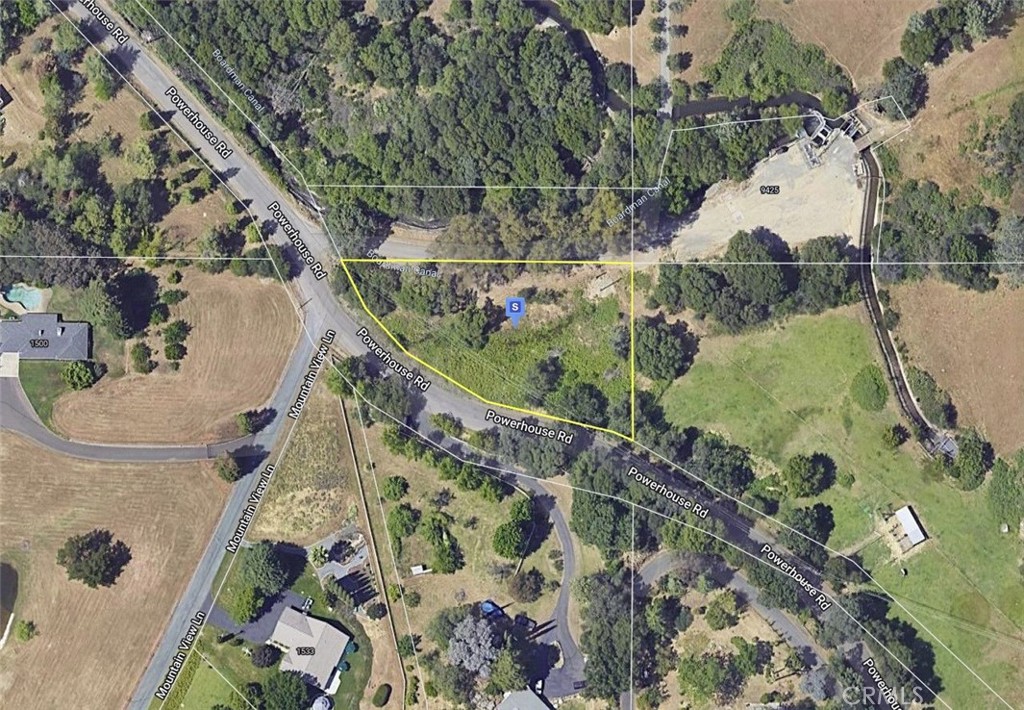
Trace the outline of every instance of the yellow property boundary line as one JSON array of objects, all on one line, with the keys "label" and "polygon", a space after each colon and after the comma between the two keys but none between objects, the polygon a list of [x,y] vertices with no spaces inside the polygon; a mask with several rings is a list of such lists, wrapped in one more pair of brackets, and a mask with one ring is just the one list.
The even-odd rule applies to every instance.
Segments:
[{"label": "yellow property boundary line", "polygon": [[[634,442],[636,433],[635,360],[635,329],[634,325],[635,309],[635,267],[632,261],[593,261],[530,260],[476,259],[371,258],[341,258],[338,262],[344,271],[363,309],[401,352],[414,361],[485,404],[549,420],[568,424],[613,435],[629,442]],[[492,401],[410,352],[368,306],[347,264],[352,263],[369,263],[378,264],[387,262],[408,263],[491,264],[496,265],[522,264],[527,265],[606,265],[629,267],[630,335],[630,434],[534,410],[527,409],[500,402]]]}]

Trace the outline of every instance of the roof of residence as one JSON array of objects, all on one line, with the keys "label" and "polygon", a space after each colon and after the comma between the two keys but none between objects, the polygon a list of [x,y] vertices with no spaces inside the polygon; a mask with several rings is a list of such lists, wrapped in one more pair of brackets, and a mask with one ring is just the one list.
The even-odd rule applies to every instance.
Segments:
[{"label": "roof of residence", "polygon": [[511,692],[497,707],[497,710],[550,710],[551,706],[541,698],[533,692],[529,690]]},{"label": "roof of residence", "polygon": [[[351,638],[349,635],[321,620],[303,614],[295,609],[289,607],[284,609],[269,640],[286,650],[280,664],[281,671],[294,671],[310,678],[322,689],[327,687],[331,677]],[[313,647],[316,651],[309,655],[300,655],[296,649]]]},{"label": "roof of residence", "polygon": [[11,352],[18,353],[20,358],[40,360],[86,360],[90,358],[90,324],[86,322],[68,322],[60,320],[59,315],[54,313],[29,313],[16,320],[0,320],[0,352]]}]

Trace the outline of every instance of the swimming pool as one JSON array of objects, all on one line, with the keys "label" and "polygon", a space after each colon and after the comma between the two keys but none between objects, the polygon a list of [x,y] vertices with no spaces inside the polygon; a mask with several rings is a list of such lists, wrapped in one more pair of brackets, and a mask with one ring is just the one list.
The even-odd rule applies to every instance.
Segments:
[{"label": "swimming pool", "polygon": [[30,311],[38,309],[42,302],[43,293],[41,290],[21,284],[3,288],[0,292],[4,299],[10,302],[21,304],[25,309]]}]

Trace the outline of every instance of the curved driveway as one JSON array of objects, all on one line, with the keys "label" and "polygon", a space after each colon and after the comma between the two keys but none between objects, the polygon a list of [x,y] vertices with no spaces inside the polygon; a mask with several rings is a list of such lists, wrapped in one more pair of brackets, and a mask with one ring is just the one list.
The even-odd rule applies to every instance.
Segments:
[{"label": "curved driveway", "polygon": [[[758,590],[738,573],[717,565],[707,571],[720,584],[740,594],[753,610],[760,616],[793,648],[798,651],[810,669],[822,664],[823,653],[806,627],[789,614],[779,609],[767,607],[758,602]],[[653,556],[639,569],[638,578],[646,587],[652,587],[663,576],[684,564],[683,556],[671,550],[665,550]]]}]

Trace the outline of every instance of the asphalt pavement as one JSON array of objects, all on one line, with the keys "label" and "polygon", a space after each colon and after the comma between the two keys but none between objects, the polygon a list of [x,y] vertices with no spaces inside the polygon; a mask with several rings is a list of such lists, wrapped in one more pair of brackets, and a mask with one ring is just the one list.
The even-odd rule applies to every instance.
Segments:
[{"label": "asphalt pavement", "polygon": [[[63,14],[90,23],[90,36],[102,38],[99,43],[125,69],[128,80],[145,95],[152,108],[168,119],[170,126],[191,144],[258,222],[287,220],[298,232],[298,236],[325,270],[330,270],[338,254],[325,231],[293,203],[286,190],[273,183],[180,79],[139,40],[128,24],[104,3],[97,3],[130,37],[123,45],[113,40],[107,30],[91,19],[91,13],[79,2],[72,2]],[[299,346],[282,377],[273,405],[278,415],[253,443],[270,453],[307,369],[313,346],[329,330],[335,331],[334,347],[354,355],[368,351],[357,333],[363,324],[343,309],[326,278],[318,279],[312,268],[304,267],[289,284],[290,295],[303,327]],[[244,508],[259,479],[254,474],[235,485],[216,528],[194,574],[176,606],[128,705],[134,710],[146,708],[168,670],[181,638],[185,635],[196,611],[211,612],[209,591]],[[11,384],[3,389],[4,415],[0,425],[22,433],[54,450],[81,457],[113,460],[183,460],[207,458],[214,452],[207,447],[150,447],[89,445],[62,440],[29,416],[23,396],[7,397]],[[425,402],[426,413],[448,412],[462,419],[467,426],[479,428],[486,426],[485,414],[489,406],[449,389],[435,377]],[[183,112],[187,105],[232,152],[215,150]],[[281,227],[267,240],[288,248],[291,242]],[[229,79],[215,74],[219,67],[204,67],[217,82]],[[276,202],[281,212],[275,215],[269,206]]]},{"label": "asphalt pavement", "polygon": [[[168,119],[171,126],[192,144],[260,223],[275,218],[268,206],[278,202],[283,217],[298,229],[298,237],[328,271],[338,254],[326,233],[290,200],[287,191],[273,183],[168,67],[135,38],[129,27],[104,3],[98,3],[130,35],[128,43],[117,45],[94,23],[94,28],[105,35],[106,50],[114,51],[131,67],[129,79],[147,95],[153,107]],[[317,279],[313,270],[305,267],[289,284],[289,292],[304,329],[298,348],[289,363],[274,398],[275,420],[254,440],[275,459],[281,451],[275,449],[289,407],[307,371],[313,347],[328,330],[336,332],[333,346],[352,354],[366,353],[366,346],[356,334],[363,324],[341,306],[326,278]],[[235,486],[221,518],[193,576],[170,617],[168,624],[130,701],[130,708],[145,709],[164,677],[195,612],[211,610],[210,587],[258,477],[253,474]],[[96,456],[126,456],[173,455],[202,458],[200,449],[181,452],[178,447],[113,447],[64,441],[28,421],[23,402],[17,402],[13,408],[4,408],[0,425],[17,430],[57,450]],[[554,628],[549,632],[562,648],[563,666],[548,679],[547,694],[555,698],[582,677],[583,659],[566,626],[569,584],[563,584],[556,607]],[[473,429],[487,426],[485,415],[490,406],[446,385],[436,376],[425,400],[426,413],[449,412]],[[711,514],[725,521],[728,537],[749,549],[765,537],[726,508],[712,503]],[[195,110],[216,137],[233,151],[226,159],[205,142],[197,128],[184,116],[181,102]],[[549,513],[564,550],[567,580],[575,571],[570,534],[562,512],[553,507]],[[91,14],[77,1],[65,13],[83,19]],[[284,229],[278,229],[268,240],[283,246],[290,244]],[[218,82],[228,81],[216,66],[202,67]],[[530,489],[534,483],[520,478],[522,484]],[[396,349],[391,352],[399,360],[406,360]],[[177,107],[168,95],[173,93]]]}]

